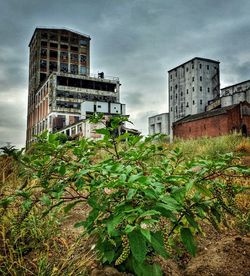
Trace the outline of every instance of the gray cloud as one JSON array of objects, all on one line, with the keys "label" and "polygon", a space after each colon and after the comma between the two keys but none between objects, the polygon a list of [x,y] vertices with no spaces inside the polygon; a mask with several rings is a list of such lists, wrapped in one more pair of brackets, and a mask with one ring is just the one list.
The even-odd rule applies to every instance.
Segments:
[{"label": "gray cloud", "polygon": [[75,0],[71,2],[64,0],[50,1],[14,0],[0,2],[0,33],[1,37],[0,48],[0,141],[12,138],[13,143],[20,145],[24,143],[26,120],[26,109],[28,82],[28,43],[36,26],[44,26],[66,27],[91,35],[91,67],[93,72],[104,71],[106,75],[119,76],[122,84],[121,89],[121,100],[127,104],[127,109],[137,128],[147,134],[147,117],[168,110],[167,101],[167,71],[188,59],[198,56],[215,59],[221,61],[221,80],[222,86],[249,79],[250,74],[250,54],[249,49],[250,39],[249,32],[250,20],[249,16],[250,4],[249,0],[229,1],[207,0],[129,0],[125,1],[109,0]]}]

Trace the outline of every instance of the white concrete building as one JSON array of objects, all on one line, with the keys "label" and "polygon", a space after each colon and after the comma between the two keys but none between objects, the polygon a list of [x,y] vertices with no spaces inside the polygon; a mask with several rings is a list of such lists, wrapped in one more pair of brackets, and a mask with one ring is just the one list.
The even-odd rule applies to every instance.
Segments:
[{"label": "white concrete building", "polygon": [[164,134],[169,135],[169,113],[161,113],[163,114],[158,114],[150,117],[148,118],[149,130],[149,135],[153,135],[159,133],[160,133]]},{"label": "white concrete building", "polygon": [[168,80],[169,102],[170,135],[172,132],[172,123],[188,115],[204,112],[210,100],[220,97],[220,89],[219,62],[214,60],[196,57],[168,71]]}]

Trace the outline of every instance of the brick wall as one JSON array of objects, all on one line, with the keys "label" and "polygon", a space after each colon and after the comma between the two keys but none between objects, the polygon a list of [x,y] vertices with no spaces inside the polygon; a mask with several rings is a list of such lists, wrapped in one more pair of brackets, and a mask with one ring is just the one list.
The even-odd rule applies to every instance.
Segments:
[{"label": "brick wall", "polygon": [[[210,137],[214,137],[228,134],[235,130],[240,131],[243,124],[245,124],[247,128],[248,136],[250,133],[250,115],[243,115],[241,119],[240,105],[238,105],[231,109],[226,111],[226,113],[220,114],[214,116],[203,118],[198,119],[190,121],[182,122],[181,121],[173,125],[173,131],[174,137],[178,137],[180,138],[187,139],[199,137],[204,136]],[[247,102],[246,105],[250,106]]]}]

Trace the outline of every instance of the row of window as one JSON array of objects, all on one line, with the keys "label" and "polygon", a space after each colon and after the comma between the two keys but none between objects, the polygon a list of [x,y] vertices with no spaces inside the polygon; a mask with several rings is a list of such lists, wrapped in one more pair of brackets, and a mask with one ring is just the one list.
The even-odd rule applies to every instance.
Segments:
[{"label": "row of window", "polygon": [[[181,104],[180,109],[181,107],[181,112],[183,112],[183,107],[184,109],[183,104]],[[189,102],[187,102],[186,105],[186,107],[189,107]],[[195,101],[193,99],[193,105],[195,105]],[[202,105],[202,100],[200,100],[200,105]],[[171,106],[170,111],[173,111],[173,109]],[[176,107],[176,113],[177,111],[177,105]]]},{"label": "row of window", "polygon": [[48,39],[54,41],[59,41],[59,38],[61,42],[69,43],[67,42],[69,42],[73,44],[77,44],[81,46],[84,46],[88,44],[88,39],[80,38],[77,36],[71,35],[73,36],[64,35],[60,35],[60,36],[56,33],[52,33],[42,32],[41,35],[41,39],[46,40]]},{"label": "row of window", "polygon": [[54,49],[58,49],[59,45],[60,47],[60,49],[65,50],[71,49],[69,50],[76,52],[80,51],[79,50],[79,47],[70,45],[70,48],[69,45],[65,44],[59,44],[51,42],[49,44],[45,41],[41,41],[41,47],[43,48],[47,48],[49,45],[49,47]]},{"label": "row of window", "polygon": [[[67,73],[69,72],[73,74],[78,74],[78,65],[74,64],[70,64],[70,68],[67,63],[60,63],[60,72]],[[50,61],[49,64],[49,71],[57,71],[58,69],[58,63],[54,61]],[[42,71],[47,71],[47,61],[45,60],[41,60],[40,65],[41,72]],[[80,74],[86,74],[87,72],[87,70],[85,66],[80,66]]]},{"label": "row of window", "polygon": [[[199,88],[200,91],[203,91],[203,87],[201,85]],[[208,94],[210,92],[210,88],[208,86],[207,90]],[[183,92],[181,90],[180,96],[182,97],[183,96]],[[192,91],[194,92],[195,91],[195,87],[192,87]],[[186,94],[189,94],[189,89],[187,89],[186,92]],[[176,100],[178,96],[178,95],[179,94],[175,94]],[[172,96],[171,94],[170,97],[171,101],[173,97]]]},{"label": "row of window", "polygon": [[[80,58],[80,62],[86,62],[87,60],[87,56],[83,54],[77,55],[79,54],[74,53],[70,53],[62,51],[61,53],[60,51],[60,59],[63,60],[68,60],[69,55],[72,62],[78,62],[79,57]],[[58,57],[58,52],[56,51],[50,50],[49,53],[49,57],[55,59],[59,58]],[[47,59],[47,53],[48,55],[47,49],[41,49],[41,58]]]}]

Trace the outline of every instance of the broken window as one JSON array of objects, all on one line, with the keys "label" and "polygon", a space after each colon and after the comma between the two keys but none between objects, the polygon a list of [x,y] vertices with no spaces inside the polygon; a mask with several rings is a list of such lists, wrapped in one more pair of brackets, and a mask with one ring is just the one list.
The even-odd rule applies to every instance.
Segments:
[{"label": "broken window", "polygon": [[71,43],[74,44],[78,44],[78,37],[74,36],[73,35],[70,39]]},{"label": "broken window", "polygon": [[48,37],[48,36],[47,32],[42,32],[41,35],[42,40],[43,39],[47,39]]},{"label": "broken window", "polygon": [[47,49],[43,49],[42,47],[41,52],[41,58],[47,58]]},{"label": "broken window", "polygon": [[50,40],[58,41],[56,40],[58,40],[58,36],[57,33],[50,33]]},{"label": "broken window", "polygon": [[61,63],[60,66],[60,71],[66,73],[68,72],[68,64],[64,63]]},{"label": "broken window", "polygon": [[74,64],[71,64],[70,67],[70,72],[73,74],[78,74],[78,66]]},{"label": "broken window", "polygon": [[80,61],[82,62],[86,62],[87,58],[86,55],[80,55]]},{"label": "broken window", "polygon": [[60,59],[64,61],[67,61],[68,59],[68,52],[62,52],[64,51],[60,52]]},{"label": "broken window", "polygon": [[49,70],[52,71],[57,71],[57,63],[58,62],[50,61],[49,66]]},{"label": "broken window", "polygon": [[66,36],[61,36],[61,42],[68,42],[69,40],[70,39]]},{"label": "broken window", "polygon": [[42,71],[46,71],[47,69],[47,61],[45,60],[41,60],[40,63],[40,68]]},{"label": "broken window", "polygon": [[81,39],[79,41],[79,45],[83,46],[87,45],[87,40]]},{"label": "broken window", "polygon": [[68,49],[68,45],[61,44],[61,46],[60,44],[61,49],[67,50]]},{"label": "broken window", "polygon": [[55,59],[57,59],[58,55],[58,52],[53,50],[50,50],[50,58]]},{"label": "broken window", "polygon": [[71,53],[71,62],[78,62],[78,54],[74,53]]},{"label": "broken window", "polygon": [[47,41],[41,41],[41,46],[43,47],[47,47]]},{"label": "broken window", "polygon": [[58,44],[56,43],[50,43],[50,48],[58,48]]},{"label": "broken window", "polygon": [[78,47],[72,46],[71,47],[72,52],[73,51],[77,51],[78,53]]}]

